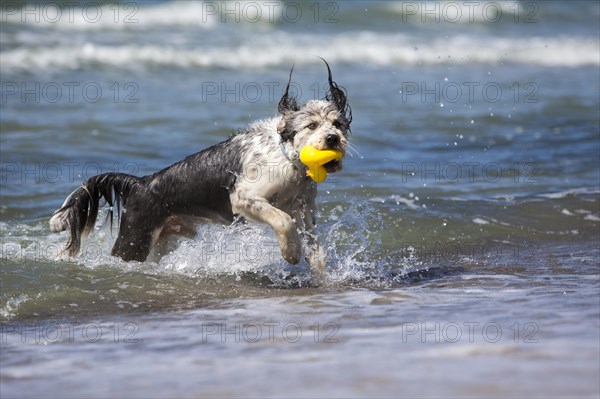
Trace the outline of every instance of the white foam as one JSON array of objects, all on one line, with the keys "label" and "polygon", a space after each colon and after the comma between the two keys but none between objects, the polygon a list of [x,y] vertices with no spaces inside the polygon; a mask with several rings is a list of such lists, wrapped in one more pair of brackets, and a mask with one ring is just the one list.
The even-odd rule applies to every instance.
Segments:
[{"label": "white foam", "polygon": [[232,46],[219,46],[200,43],[192,47],[169,44],[123,45],[111,46],[92,43],[50,46],[26,46],[3,52],[0,62],[3,71],[20,70],[79,68],[91,65],[102,65],[130,69],[137,69],[155,65],[185,68],[212,67],[241,68],[260,68],[293,63],[319,63],[314,54],[327,54],[328,61],[336,63],[353,63],[381,65],[454,64],[479,63],[489,64],[504,63],[515,63],[535,65],[572,67],[588,65],[600,65],[600,40],[569,37],[506,39],[485,39],[462,35],[420,43],[414,37],[403,34],[384,34],[368,32],[351,33],[329,37],[325,42],[321,36],[309,34],[299,35],[278,32],[269,36],[257,35],[243,43]]},{"label": "white foam", "polygon": [[475,2],[448,2],[432,1],[427,1],[410,2],[404,1],[390,2],[386,7],[388,11],[402,15],[402,22],[429,23],[466,24],[479,23],[497,23],[503,20],[514,21],[515,17],[522,18],[527,14],[520,3],[508,0],[482,0]]},{"label": "white foam", "polygon": [[49,4],[33,3],[17,11],[10,7],[3,7],[0,16],[2,22],[32,26],[52,30],[83,31],[127,30],[146,29],[164,26],[175,26],[207,28],[215,26],[218,21],[219,15],[210,11],[206,3],[195,1],[175,1],[152,5],[141,5],[133,2],[127,3],[106,3],[101,5],[97,3],[86,4],[82,8],[82,3],[78,2],[62,5],[57,3]]},{"label": "white foam", "polygon": [[21,294],[16,297],[10,298],[7,301],[5,306],[0,308],[0,317],[7,319],[14,317],[20,305],[30,299],[27,295]]},{"label": "white foam", "polygon": [[230,227],[218,225],[206,225],[199,228],[198,236],[191,240],[185,240],[172,252],[161,259],[158,266],[162,270],[191,275],[204,275],[237,274],[244,272],[260,272],[275,266],[285,269],[286,264],[281,257],[277,240],[273,232],[266,225],[254,224],[243,226]]},{"label": "white foam", "polygon": [[589,214],[584,217],[584,220],[594,221],[596,222],[600,222],[600,217],[599,217],[595,215]]},{"label": "white foam", "polygon": [[581,188],[572,189],[559,192],[538,194],[537,196],[539,197],[551,199],[561,199],[566,197],[570,195],[587,194],[600,194],[600,190],[596,188],[591,188],[583,187]]},{"label": "white foam", "polygon": [[392,194],[391,199],[396,202],[397,205],[403,204],[405,205],[409,208],[414,210],[419,209],[420,209],[420,206],[415,203],[418,199],[410,198],[405,198],[401,196],[397,195],[393,195]]}]

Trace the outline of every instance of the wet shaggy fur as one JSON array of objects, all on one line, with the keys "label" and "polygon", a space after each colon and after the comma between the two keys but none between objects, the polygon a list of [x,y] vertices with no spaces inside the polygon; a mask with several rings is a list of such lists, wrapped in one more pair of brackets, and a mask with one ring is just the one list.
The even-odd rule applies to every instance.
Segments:
[{"label": "wet shaggy fur", "polygon": [[[53,215],[50,221],[51,230],[55,232],[67,230],[70,234],[65,250],[72,257],[79,252],[82,239],[92,231],[96,220],[101,198],[109,205],[111,224],[114,210],[121,216],[118,236],[111,253],[125,260],[145,261],[157,245],[163,245],[176,235],[193,236],[198,223],[214,222],[229,224],[240,218],[269,224],[275,230],[283,258],[294,265],[302,258],[302,236],[308,244],[303,252],[313,269],[323,270],[324,259],[316,241],[314,216],[315,212],[316,185],[306,174],[306,167],[299,161],[299,152],[306,144],[321,149],[337,149],[345,154],[352,116],[343,91],[332,79],[328,63],[329,91],[324,99],[310,101],[301,108],[289,93],[292,72],[278,109],[280,116],[255,122],[229,139],[188,157],[151,175],[139,177],[121,173],[108,173],[92,177],[68,196],[62,206]],[[341,160],[324,165],[329,172],[336,172],[343,166]]]}]

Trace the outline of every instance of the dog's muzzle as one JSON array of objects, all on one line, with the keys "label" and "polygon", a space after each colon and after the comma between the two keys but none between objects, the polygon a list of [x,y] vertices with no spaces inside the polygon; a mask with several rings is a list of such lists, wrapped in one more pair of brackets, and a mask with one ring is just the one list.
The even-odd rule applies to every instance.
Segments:
[{"label": "dog's muzzle", "polygon": [[340,142],[340,136],[337,134],[328,134],[325,138],[325,142],[329,149],[338,149],[335,147],[339,146]]},{"label": "dog's muzzle", "polygon": [[[345,150],[342,148],[340,135],[335,133],[330,133],[325,136],[325,142],[327,149],[338,150],[342,152],[345,156]],[[328,173],[332,173],[342,170],[342,160],[333,160],[328,163],[323,165]]]},{"label": "dog's muzzle", "polygon": [[342,168],[342,161],[340,160],[334,160],[322,166],[327,170],[328,173],[334,173],[340,171]]}]

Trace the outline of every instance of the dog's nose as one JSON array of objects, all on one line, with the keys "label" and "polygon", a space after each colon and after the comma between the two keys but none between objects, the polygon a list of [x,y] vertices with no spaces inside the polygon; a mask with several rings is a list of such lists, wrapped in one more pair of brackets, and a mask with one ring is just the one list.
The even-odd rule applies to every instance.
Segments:
[{"label": "dog's nose", "polygon": [[339,144],[340,140],[339,135],[335,134],[329,134],[325,137],[325,141],[327,145],[331,147],[336,145]]}]

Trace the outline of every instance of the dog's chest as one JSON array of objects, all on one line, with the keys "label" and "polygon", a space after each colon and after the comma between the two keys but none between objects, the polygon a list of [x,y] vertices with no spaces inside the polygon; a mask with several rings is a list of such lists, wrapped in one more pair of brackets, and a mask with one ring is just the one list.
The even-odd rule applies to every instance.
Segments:
[{"label": "dog's chest", "polygon": [[235,191],[245,197],[263,198],[268,200],[273,205],[279,207],[286,207],[296,199],[304,197],[307,193],[312,192],[310,181],[296,168],[290,164],[285,165],[273,163],[269,165],[263,164],[265,167],[260,167],[237,180],[235,187]]},{"label": "dog's chest", "polygon": [[266,200],[272,205],[282,210],[287,210],[294,209],[307,203],[309,198],[312,198],[317,194],[313,184],[304,174],[302,170],[285,160],[271,160],[269,161],[258,162],[251,166],[254,170],[249,170],[237,179],[234,190],[232,194],[232,200],[239,198],[261,198]]},{"label": "dog's chest", "polygon": [[251,134],[239,137],[232,143],[238,147],[241,155],[241,172],[237,176],[231,198],[233,204],[242,199],[265,199],[272,205],[280,209],[287,210],[296,208],[300,205],[307,203],[307,199],[314,198],[316,191],[313,182],[306,175],[306,168],[299,161],[293,162],[289,159],[296,159],[292,153],[293,149],[289,148],[285,149],[279,142],[279,136],[275,130],[276,122],[270,121],[264,126],[264,130],[255,131]]}]

